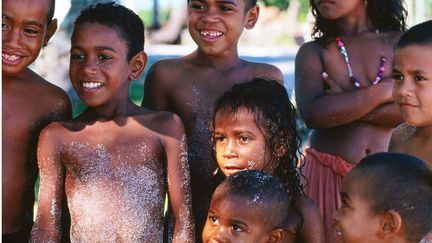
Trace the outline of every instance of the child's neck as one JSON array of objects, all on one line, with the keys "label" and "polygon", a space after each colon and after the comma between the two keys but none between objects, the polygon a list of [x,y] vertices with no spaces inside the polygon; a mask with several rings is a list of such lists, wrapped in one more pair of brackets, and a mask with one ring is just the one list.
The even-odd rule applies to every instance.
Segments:
[{"label": "child's neck", "polygon": [[426,126],[422,127],[416,127],[416,129],[414,133],[414,136],[421,140],[425,142],[428,141],[432,141],[432,126]]},{"label": "child's neck", "polygon": [[230,51],[228,51],[219,55],[207,55],[198,49],[198,50],[195,51],[195,55],[199,65],[204,66],[209,66],[214,68],[217,69],[223,70],[231,68],[234,66],[238,65],[241,61],[240,57],[239,57],[237,49]]},{"label": "child's neck", "polygon": [[122,118],[133,115],[137,114],[141,108],[136,105],[131,101],[128,98],[126,102],[111,104],[107,104],[96,107],[89,107],[80,115],[80,119],[88,121],[94,121],[96,120],[101,121],[105,121],[114,120],[117,118]]},{"label": "child's neck", "polygon": [[362,14],[361,12],[359,15],[353,16],[348,16],[339,20],[335,23],[338,30],[340,36],[344,37],[355,36],[364,33],[370,32],[374,32],[375,30],[372,26],[372,25],[368,19],[366,13]]}]

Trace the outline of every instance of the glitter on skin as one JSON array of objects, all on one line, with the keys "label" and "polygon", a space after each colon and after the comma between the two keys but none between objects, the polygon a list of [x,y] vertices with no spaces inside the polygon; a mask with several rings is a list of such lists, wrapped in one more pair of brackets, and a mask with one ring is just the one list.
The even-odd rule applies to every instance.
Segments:
[{"label": "glitter on skin", "polygon": [[[70,167],[72,182],[75,188],[72,192],[67,193],[68,203],[71,213],[71,240],[77,242],[115,242],[119,241],[130,242],[141,242],[145,241],[156,242],[161,241],[163,232],[163,206],[166,185],[160,186],[160,182],[164,182],[163,163],[159,161],[154,162],[155,156],[148,152],[145,142],[136,145],[136,151],[140,151],[140,153],[127,156],[116,166],[104,145],[98,144],[89,150],[90,143],[81,143],[71,142],[70,147],[71,154],[80,154],[84,147],[87,147],[86,151],[90,151],[94,153],[87,153],[82,159],[81,163],[87,163],[85,167],[76,168]],[[134,160],[139,156],[146,159],[139,167],[128,163]],[[153,168],[147,165],[154,165]]]}]

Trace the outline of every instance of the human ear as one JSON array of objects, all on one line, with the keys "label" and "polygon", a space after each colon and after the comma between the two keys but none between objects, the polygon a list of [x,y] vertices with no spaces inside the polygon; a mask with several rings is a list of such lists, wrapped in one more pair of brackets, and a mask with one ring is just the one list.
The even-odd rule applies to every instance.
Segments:
[{"label": "human ear", "polygon": [[139,80],[144,71],[147,61],[147,56],[145,52],[142,51],[140,52],[134,56],[130,62],[131,70],[129,76],[130,80]]},{"label": "human ear", "polygon": [[402,225],[402,219],[400,215],[397,211],[393,210],[388,210],[382,217],[379,234],[382,238],[386,238],[393,237],[396,235],[401,233]]},{"label": "human ear", "polygon": [[259,6],[257,5],[254,6],[250,8],[247,13],[247,17],[245,27],[247,29],[252,29],[255,25],[258,19],[259,13]]},{"label": "human ear", "polygon": [[271,231],[266,242],[269,243],[274,243],[281,242],[283,240],[284,236],[284,231],[281,229],[276,229],[272,231]]},{"label": "human ear", "polygon": [[47,29],[43,44],[44,47],[47,46],[48,42],[50,39],[54,34],[57,29],[58,25],[57,24],[57,19],[53,18],[55,19],[52,19],[47,28]]}]

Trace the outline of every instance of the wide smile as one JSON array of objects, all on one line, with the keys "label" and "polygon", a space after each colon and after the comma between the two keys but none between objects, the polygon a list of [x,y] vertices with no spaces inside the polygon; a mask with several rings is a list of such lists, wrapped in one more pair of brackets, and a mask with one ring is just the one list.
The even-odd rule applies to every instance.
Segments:
[{"label": "wide smile", "polygon": [[211,42],[217,41],[219,38],[223,36],[223,33],[219,31],[213,30],[200,30],[199,33],[201,37],[204,41]]},{"label": "wide smile", "polygon": [[10,54],[2,53],[2,63],[6,65],[11,65],[9,66],[18,65],[21,61],[23,56],[15,54]]},{"label": "wide smile", "polygon": [[96,91],[103,87],[105,85],[101,82],[95,81],[80,81],[81,86],[83,87],[85,91],[90,92]]}]

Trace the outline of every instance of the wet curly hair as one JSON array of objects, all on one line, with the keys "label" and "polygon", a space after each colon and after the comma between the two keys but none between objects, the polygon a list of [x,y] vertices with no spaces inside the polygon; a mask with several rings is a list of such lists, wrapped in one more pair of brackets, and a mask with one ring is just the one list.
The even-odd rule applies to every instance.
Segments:
[{"label": "wet curly hair", "polygon": [[[276,162],[274,174],[286,187],[287,191],[295,197],[303,193],[303,187],[301,183],[302,174],[299,168],[299,160],[301,143],[301,139],[297,131],[296,116],[296,109],[290,101],[288,94],[284,86],[273,80],[268,80],[256,78],[251,81],[244,83],[236,84],[229,90],[224,93],[215,103],[213,111],[212,127],[213,133],[215,129],[214,123],[216,114],[221,108],[229,108],[234,115],[240,108],[245,108],[254,114],[256,123],[261,130],[266,140],[266,146],[270,151],[271,160]],[[285,153],[281,156],[276,155],[281,145]],[[213,141],[213,146],[215,149],[215,141]]]}]

